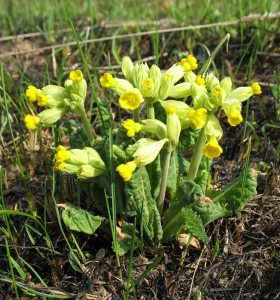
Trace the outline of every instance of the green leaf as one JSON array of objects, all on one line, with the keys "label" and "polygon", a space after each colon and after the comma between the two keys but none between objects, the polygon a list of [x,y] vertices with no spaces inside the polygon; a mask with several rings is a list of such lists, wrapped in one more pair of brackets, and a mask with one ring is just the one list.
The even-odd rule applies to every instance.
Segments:
[{"label": "green leaf", "polygon": [[100,187],[98,183],[94,182],[81,182],[81,185],[83,189],[90,199],[94,204],[94,206],[103,214],[101,215],[107,216],[107,210],[105,198],[104,189],[101,187]]},{"label": "green leaf", "polygon": [[104,137],[108,136],[109,128],[113,127],[112,126],[112,115],[110,109],[110,107],[107,100],[105,99],[99,100],[101,99],[97,99],[98,103],[98,109],[97,126],[100,126],[101,133],[103,137]]},{"label": "green leaf", "polygon": [[100,225],[104,218],[99,216],[96,216],[89,212],[85,210],[73,205],[69,203],[66,203],[66,207],[67,208],[62,211],[62,218],[66,226],[67,226],[72,230],[89,234],[93,234]]},{"label": "green leaf", "polygon": [[162,172],[160,160],[160,155],[158,155],[158,156],[152,163],[147,165],[146,168],[147,172],[148,171],[151,187],[151,190],[152,196],[155,200],[159,196],[161,183]]},{"label": "green leaf", "polygon": [[[121,227],[121,231],[124,235],[125,233],[125,238],[120,240],[118,240],[117,247],[117,249],[118,255],[122,256],[123,255],[129,251],[130,251],[131,248],[133,235],[134,225],[129,223],[130,224],[125,224],[125,225]],[[134,237],[134,249],[136,249],[139,245],[139,241],[136,237],[136,234]],[[136,233],[138,233],[137,230]]]},{"label": "green leaf", "polygon": [[85,127],[80,126],[76,121],[72,120],[71,120],[67,122],[66,126],[68,130],[69,137],[69,141],[71,148],[76,149],[83,149],[84,147],[88,147],[90,146],[86,132],[84,128]]},{"label": "green leaf", "polygon": [[208,242],[208,238],[205,232],[205,230],[201,219],[191,208],[175,206],[174,209],[170,209],[166,214],[164,219],[163,230],[163,242],[164,242],[179,234],[184,233],[189,233],[195,237],[203,241],[204,242]]},{"label": "green leaf", "polygon": [[158,211],[155,200],[153,198],[151,192],[151,187],[148,173],[145,167],[141,167],[136,170],[133,174],[132,178],[125,184],[126,202],[126,214],[129,216],[133,216],[137,215],[148,237],[151,241],[156,242],[161,239],[162,235],[162,231],[159,212]]},{"label": "green leaf", "polygon": [[256,190],[257,184],[255,173],[253,169],[249,169],[240,176],[233,181],[228,187],[221,191],[209,191],[208,195],[206,195],[210,198],[203,198],[194,205],[193,208],[200,216],[204,224],[207,224],[219,218],[229,216],[239,211],[257,194]]},{"label": "green leaf", "polygon": [[10,257],[11,263],[12,263],[14,267],[17,271],[22,279],[25,280],[26,280],[27,276],[25,272],[21,266],[19,265],[17,261],[12,258],[14,257]]}]

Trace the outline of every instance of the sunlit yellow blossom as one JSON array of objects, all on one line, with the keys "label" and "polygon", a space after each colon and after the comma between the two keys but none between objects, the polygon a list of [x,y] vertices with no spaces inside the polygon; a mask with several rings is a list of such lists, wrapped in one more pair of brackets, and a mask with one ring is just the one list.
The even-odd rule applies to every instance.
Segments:
[{"label": "sunlit yellow blossom", "polygon": [[260,86],[258,82],[254,82],[251,86],[252,91],[254,95],[258,95],[262,93],[261,87]]},{"label": "sunlit yellow blossom", "polygon": [[28,97],[31,102],[35,102],[37,100],[37,96],[38,90],[35,86],[28,86],[28,88],[25,93],[27,97]]},{"label": "sunlit yellow blossom", "polygon": [[56,148],[57,153],[55,155],[56,162],[59,163],[63,162],[69,159],[70,157],[70,151],[67,151],[65,147],[61,145]]},{"label": "sunlit yellow blossom", "polygon": [[108,88],[115,88],[117,86],[117,82],[115,78],[110,73],[106,73],[100,78],[100,82],[103,87]]},{"label": "sunlit yellow blossom", "polygon": [[70,79],[75,83],[79,83],[83,78],[83,73],[79,70],[75,70],[71,71],[69,75],[69,79]]},{"label": "sunlit yellow blossom", "polygon": [[129,181],[131,179],[132,175],[135,170],[137,166],[136,162],[135,161],[131,161],[125,164],[122,164],[117,167],[116,170],[124,180],[125,181]]},{"label": "sunlit yellow blossom", "polygon": [[216,97],[218,97],[222,95],[223,89],[219,86],[215,86],[212,90],[213,95]]},{"label": "sunlit yellow blossom", "polygon": [[124,122],[124,126],[128,131],[127,130],[127,135],[128,137],[132,137],[141,130],[142,126],[140,123],[137,123],[132,120],[133,119],[129,119]]},{"label": "sunlit yellow blossom", "polygon": [[30,114],[27,114],[24,119],[25,125],[26,123],[26,128],[31,131],[36,129],[37,126],[40,122],[40,118],[38,116],[34,116]]},{"label": "sunlit yellow blossom", "polygon": [[197,69],[198,65],[197,63],[197,59],[192,55],[188,55],[187,58],[182,59],[178,64],[181,65],[181,66],[185,72],[189,72],[194,70]]},{"label": "sunlit yellow blossom", "polygon": [[192,126],[194,129],[199,128],[201,128],[205,123],[207,116],[207,110],[204,108],[200,108],[196,110],[192,109],[187,111],[187,115],[191,121],[192,122]]},{"label": "sunlit yellow blossom", "polygon": [[40,91],[37,95],[37,97],[38,105],[42,107],[42,106],[46,106],[48,102],[48,97],[44,94],[41,92]]},{"label": "sunlit yellow blossom", "polygon": [[148,78],[143,82],[142,87],[142,88],[149,91],[150,90],[154,87],[154,86],[153,82],[151,78]]},{"label": "sunlit yellow blossom", "polygon": [[243,120],[243,118],[240,112],[240,110],[238,110],[234,105],[230,110],[227,116],[228,117],[228,121],[231,126],[236,126],[242,122]]},{"label": "sunlit yellow blossom", "polygon": [[56,161],[55,163],[55,167],[56,169],[61,171],[62,170],[65,168],[65,162],[60,162]]},{"label": "sunlit yellow blossom", "polygon": [[133,110],[134,110],[139,107],[140,103],[143,102],[143,98],[140,92],[136,90],[129,90],[121,95],[119,101],[120,104],[122,108]]},{"label": "sunlit yellow blossom", "polygon": [[205,146],[203,150],[203,152],[207,157],[211,158],[215,158],[220,156],[220,155],[223,151],[218,142],[215,136],[212,136],[208,142]]},{"label": "sunlit yellow blossom", "polygon": [[195,80],[195,84],[196,83],[201,86],[206,86],[205,81],[205,79],[200,75],[198,75]]}]

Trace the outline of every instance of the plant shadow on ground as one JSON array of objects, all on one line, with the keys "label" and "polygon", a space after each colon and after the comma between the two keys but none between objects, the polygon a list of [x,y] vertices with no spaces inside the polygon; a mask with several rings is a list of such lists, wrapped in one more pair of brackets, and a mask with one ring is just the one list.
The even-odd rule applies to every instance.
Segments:
[{"label": "plant shadow on ground", "polygon": [[[280,292],[280,226],[280,197],[279,158],[275,153],[279,143],[279,128],[268,128],[265,135],[261,130],[265,124],[276,119],[276,104],[271,94],[271,87],[268,83],[263,89],[263,97],[257,99],[253,98],[250,103],[250,112],[254,111],[255,131],[248,128],[244,137],[244,124],[236,128],[226,129],[222,143],[224,150],[223,157],[215,161],[212,166],[213,183],[219,188],[224,186],[241,171],[244,165],[248,142],[252,138],[252,150],[249,163],[256,169],[260,162],[266,163],[261,171],[268,175],[259,175],[258,195],[245,208],[241,213],[237,213],[232,217],[219,220],[207,226],[207,233],[210,238],[210,243],[197,249],[190,247],[185,254],[176,241],[165,244],[155,251],[135,252],[133,260],[133,278],[139,277],[156,257],[161,257],[160,261],[136,287],[137,299],[192,299],[201,292],[204,299],[278,299]],[[110,241],[99,230],[92,236],[76,234],[76,238],[84,253],[91,255],[83,263],[82,273],[74,271],[69,261],[69,251],[58,226],[51,196],[52,190],[50,175],[51,169],[47,162],[51,159],[49,150],[41,151],[47,148],[48,139],[52,139],[50,130],[44,129],[42,133],[42,142],[37,151],[21,148],[20,153],[28,158],[28,168],[30,175],[30,193],[33,203],[36,207],[38,216],[43,220],[46,206],[48,222],[47,229],[56,250],[49,250],[43,237],[36,236],[33,244],[25,231],[20,232],[10,250],[15,251],[35,268],[49,288],[43,286],[31,275],[24,281],[18,277],[17,280],[40,291],[60,293],[74,299],[121,299],[127,283],[120,278]],[[28,213],[30,204],[19,171],[10,165],[14,152],[9,131],[3,133],[5,145],[1,151],[6,177],[6,185],[3,192],[6,209],[20,210]],[[250,40],[250,29],[244,36],[244,41],[241,46],[239,40],[230,41],[231,53],[221,52],[216,62],[218,69],[222,67],[222,61],[226,61],[230,67],[224,69],[225,75],[230,75],[243,53],[251,50],[246,47]],[[254,79],[266,83],[275,82],[275,66],[279,65],[280,57],[271,55],[263,56],[259,53],[257,57],[253,75]],[[34,56],[28,55],[22,59],[27,65],[27,74],[40,77],[41,71],[45,63],[45,56],[39,55]],[[160,60],[160,67],[169,66],[175,49],[184,49],[180,37],[175,34],[165,51],[169,54]],[[15,299],[13,285],[9,283],[1,283],[0,299]],[[139,37],[143,58],[153,54],[152,39]],[[5,250],[5,238],[0,236],[1,251],[0,256],[0,268],[6,274],[9,268]],[[5,70],[17,78],[17,58],[5,60]],[[238,74],[237,83],[245,83],[249,55],[245,57]],[[68,182],[62,200],[76,201],[70,186]],[[123,278],[125,279],[128,271],[129,259],[126,255],[121,258]],[[27,220],[21,217],[13,217],[13,228],[22,228]],[[193,52],[202,58],[206,55],[202,47],[196,46]],[[120,57],[128,52],[128,46],[125,42],[120,48]],[[270,51],[274,52],[280,37],[276,34]],[[100,248],[105,249],[105,256],[101,259],[96,258],[96,254]],[[83,193],[80,197],[87,209],[92,209]],[[209,39],[205,44],[215,47],[214,41]],[[22,300],[30,297],[22,294]],[[19,131],[14,123],[14,132]],[[43,41],[35,40],[40,46]],[[69,234],[70,243],[74,243]]]}]

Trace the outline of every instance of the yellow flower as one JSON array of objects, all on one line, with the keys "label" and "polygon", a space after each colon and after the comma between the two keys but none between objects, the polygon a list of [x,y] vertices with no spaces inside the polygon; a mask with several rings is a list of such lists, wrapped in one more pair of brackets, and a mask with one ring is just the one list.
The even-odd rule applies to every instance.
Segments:
[{"label": "yellow flower", "polygon": [[42,106],[46,106],[48,102],[48,97],[44,94],[42,92],[38,92],[37,97],[38,105],[42,107]]},{"label": "yellow flower", "polygon": [[124,126],[128,131],[127,130],[127,135],[128,137],[132,137],[141,130],[142,126],[140,123],[137,123],[132,120],[133,119],[129,119],[124,122]]},{"label": "yellow flower", "polygon": [[30,114],[27,114],[24,119],[25,125],[26,123],[26,128],[31,131],[36,129],[37,126],[40,122],[40,118],[38,116],[34,116]]},{"label": "yellow flower", "polygon": [[178,64],[181,65],[181,66],[185,72],[189,72],[194,70],[197,69],[198,65],[197,63],[197,59],[192,55],[188,55],[187,58],[182,59]]},{"label": "yellow flower", "polygon": [[252,92],[254,95],[258,95],[262,93],[261,87],[260,86],[258,82],[254,82],[251,86]]},{"label": "yellow flower", "polygon": [[140,103],[143,102],[143,98],[141,94],[138,90],[134,89],[136,90],[130,90],[124,93],[120,96],[119,102],[122,108],[133,110],[134,110],[139,107]]},{"label": "yellow flower", "polygon": [[216,97],[218,97],[222,95],[223,91],[223,89],[219,86],[215,86],[212,90],[213,95]]},{"label": "yellow flower", "polygon": [[70,151],[67,151],[65,147],[61,145],[56,148],[57,153],[55,155],[56,163],[58,163],[58,164],[68,160],[70,157]]},{"label": "yellow flower", "polygon": [[209,141],[208,142],[205,146],[203,150],[203,152],[207,157],[211,158],[215,158],[220,156],[220,155],[223,151],[218,142],[215,136],[211,136]]},{"label": "yellow flower", "polygon": [[142,87],[143,89],[148,91],[152,89],[154,86],[153,82],[151,78],[148,78],[143,82]]},{"label": "yellow flower", "polygon": [[69,75],[69,79],[70,79],[75,83],[79,83],[83,78],[83,73],[79,70],[75,70],[71,71]]},{"label": "yellow flower", "polygon": [[65,162],[60,162],[56,161],[55,164],[55,168],[58,170],[63,171],[61,170],[65,169]]},{"label": "yellow flower", "polygon": [[132,175],[135,170],[137,166],[136,162],[135,161],[131,161],[125,164],[122,164],[117,167],[116,170],[124,180],[125,181],[129,181],[131,179]]},{"label": "yellow flower", "polygon": [[31,102],[35,102],[37,100],[37,96],[38,90],[35,86],[28,86],[28,88],[25,93],[27,97],[28,97]]},{"label": "yellow flower", "polygon": [[203,126],[205,123],[207,116],[207,110],[204,108],[200,108],[196,110],[193,109],[187,110],[187,115],[190,119],[192,123],[192,127],[195,129],[203,127]]},{"label": "yellow flower", "polygon": [[200,75],[198,75],[195,80],[195,83],[201,86],[206,86],[205,81],[205,79]]},{"label": "yellow flower", "polygon": [[243,120],[243,118],[240,112],[240,110],[238,110],[234,105],[230,110],[227,116],[228,117],[228,121],[231,126],[236,126],[242,122]]},{"label": "yellow flower", "polygon": [[118,84],[115,78],[109,73],[105,73],[100,79],[100,82],[103,87],[108,88],[115,88],[117,85]]}]

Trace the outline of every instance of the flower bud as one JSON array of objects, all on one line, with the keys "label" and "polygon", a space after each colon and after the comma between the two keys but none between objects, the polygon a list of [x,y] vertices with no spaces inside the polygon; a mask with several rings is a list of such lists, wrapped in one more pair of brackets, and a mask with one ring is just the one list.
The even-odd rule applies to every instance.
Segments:
[{"label": "flower bud", "polygon": [[174,86],[172,75],[168,74],[164,73],[166,74],[162,74],[161,80],[160,87],[159,91],[158,96],[160,100],[163,100],[168,97],[170,89]]},{"label": "flower bud", "polygon": [[220,87],[224,90],[227,96],[229,95],[232,90],[232,81],[230,77],[225,77],[220,83]]},{"label": "flower bud", "polygon": [[126,80],[130,81],[132,77],[133,64],[131,60],[128,56],[124,56],[126,57],[123,57],[121,64],[122,71]]},{"label": "flower bud", "polygon": [[170,141],[173,148],[179,143],[179,139],[181,131],[181,124],[179,118],[176,113],[176,107],[172,106],[170,106],[166,108],[167,116],[167,125],[166,123],[167,131],[167,135]]},{"label": "flower bud", "polygon": [[180,67],[182,66],[174,65],[172,67],[167,70],[164,74],[171,76],[172,80],[173,85],[174,84],[180,80],[184,76],[184,72],[182,68]]},{"label": "flower bud", "polygon": [[139,89],[141,89],[141,86],[144,81],[149,77],[148,74],[149,68],[147,64],[136,64],[133,69],[132,72],[132,80],[134,85]]},{"label": "flower bud", "polygon": [[220,84],[219,80],[214,74],[210,73],[211,74],[207,74],[205,80],[205,84],[208,91],[212,91],[212,90],[215,86]]}]

